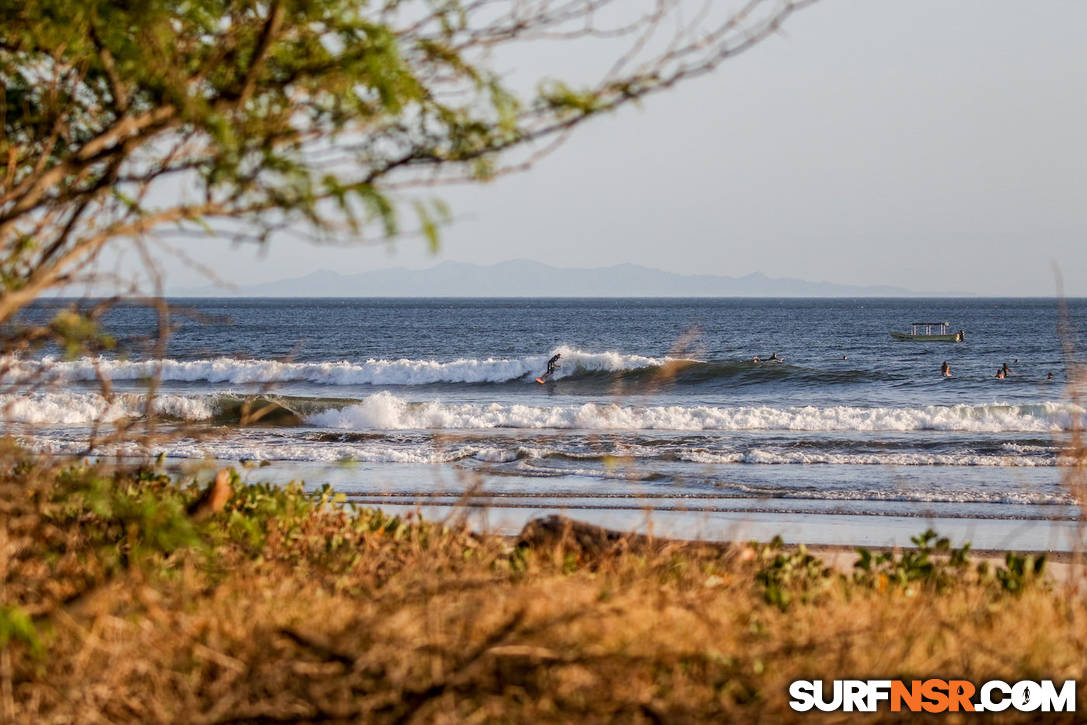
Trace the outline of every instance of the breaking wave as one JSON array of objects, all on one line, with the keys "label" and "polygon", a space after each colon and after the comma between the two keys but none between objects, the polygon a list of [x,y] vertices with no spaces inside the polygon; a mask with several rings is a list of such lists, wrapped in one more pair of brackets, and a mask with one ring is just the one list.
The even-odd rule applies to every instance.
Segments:
[{"label": "breaking wave", "polygon": [[[270,360],[250,360],[224,357],[200,360],[125,361],[100,358],[84,358],[73,361],[62,361],[47,357],[39,361],[10,361],[2,379],[6,383],[18,383],[41,378],[57,382],[96,381],[100,375],[115,381],[136,381],[158,376],[161,381],[245,384],[266,384],[296,382],[332,385],[420,385],[440,383],[500,383],[535,377],[544,371],[549,354],[516,358],[459,359],[447,362],[411,359],[370,359],[363,362],[285,362]],[[664,366],[670,360],[666,359],[622,354],[614,352],[591,353],[560,346],[550,353],[562,353],[561,365],[553,379],[606,372],[611,373]]]},{"label": "breaking wave", "polygon": [[[141,417],[147,414],[145,395],[123,394],[107,399],[100,394],[52,392],[41,392],[23,395],[0,394],[0,420],[38,426],[85,426],[96,422],[111,423],[124,419]],[[159,395],[152,400],[152,411],[157,415],[178,420],[195,421],[211,418],[217,409],[216,396]]]},{"label": "breaking wave", "polygon": [[610,352],[593,353],[560,346],[547,355],[507,358],[461,359],[446,361],[411,359],[369,359],[364,361],[298,362],[224,357],[195,360],[130,361],[101,358],[83,358],[69,362],[46,357],[40,361],[8,360],[0,378],[6,384],[42,380],[54,383],[93,382],[102,377],[114,381],[142,381],[156,377],[163,382],[203,383],[245,385],[304,383],[334,386],[364,385],[405,386],[448,384],[492,384],[529,383],[545,369],[549,355],[561,352],[562,360],[551,381],[563,381],[577,390],[592,389],[616,393],[615,383],[629,389],[664,384],[695,386],[727,383],[730,387],[779,383],[833,385],[863,382],[882,377],[876,372],[857,370],[822,370],[777,363],[755,365],[748,361],[704,361],[676,358],[661,358]]},{"label": "breaking wave", "polygon": [[715,406],[652,406],[640,407],[598,403],[543,407],[530,405],[410,403],[386,391],[369,396],[359,403],[306,416],[305,423],[319,427],[357,430],[374,429],[486,429],[490,428],[697,431],[765,431],[769,430],[851,432],[955,431],[987,433],[1008,432],[1059,432],[1084,423],[1085,408],[1065,403],[1042,403],[1030,405],[963,405],[917,408],[855,407],[849,406],[776,408],[764,406],[719,407]]},{"label": "breaking wave", "polygon": [[[247,397],[228,393],[192,395],[162,394],[153,398],[153,414],[178,421],[207,421],[224,425],[236,424],[248,400],[249,411],[262,411],[257,425],[304,426],[347,431],[410,431],[492,429],[623,431],[725,431],[890,432],[936,431],[978,433],[1027,432],[1052,434],[1087,423],[1087,410],[1071,403],[957,405],[916,408],[836,406],[801,407],[679,405],[637,406],[603,403],[545,406],[502,403],[483,404],[430,402],[411,402],[384,390],[359,400],[274,396]],[[97,393],[39,392],[28,394],[0,394],[0,421],[43,426],[76,426],[144,416],[147,412],[145,395],[121,394],[107,399]],[[1025,452],[1011,449],[1013,455]]]}]

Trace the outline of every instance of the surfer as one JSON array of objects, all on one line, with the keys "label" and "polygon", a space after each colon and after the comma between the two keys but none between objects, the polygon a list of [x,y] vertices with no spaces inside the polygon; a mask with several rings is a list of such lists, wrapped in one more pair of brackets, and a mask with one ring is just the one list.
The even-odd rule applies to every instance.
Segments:
[{"label": "surfer", "polygon": [[753,358],[752,362],[756,364],[760,363],[761,362],[759,356],[757,355],[756,354]]},{"label": "surfer", "polygon": [[950,371],[950,367],[948,361],[943,361],[941,368],[941,375],[944,377],[951,377],[952,375]]},{"label": "surfer", "polygon": [[997,372],[995,377],[998,379],[1004,379],[1006,378],[1006,374],[1004,368],[1000,368]]},{"label": "surfer", "polygon": [[543,384],[547,381],[557,368],[562,367],[556,363],[561,358],[561,354],[556,354],[547,361],[547,368],[545,373],[535,379],[538,383]]},{"label": "surfer", "polygon": [[557,354],[550,358],[547,363],[547,369],[545,375],[549,376],[554,373],[555,369],[561,366],[556,363],[561,357],[561,353],[557,353]]},{"label": "surfer", "polygon": [[772,353],[768,359],[769,360],[778,361],[782,360],[778,356],[776,352]]},{"label": "surfer", "polygon": [[1005,377],[1015,374],[1009,368],[1006,362],[1002,364],[1002,373],[1003,371]]}]

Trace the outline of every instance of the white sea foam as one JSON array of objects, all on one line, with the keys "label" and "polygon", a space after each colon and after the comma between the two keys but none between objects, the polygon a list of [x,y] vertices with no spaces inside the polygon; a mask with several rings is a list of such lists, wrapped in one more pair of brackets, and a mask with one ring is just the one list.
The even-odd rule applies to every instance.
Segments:
[{"label": "white sea foam", "polygon": [[475,449],[470,457],[483,462],[496,463],[506,463],[521,459],[531,459],[543,457],[555,452],[553,449],[523,446],[518,446],[514,448],[508,448],[487,446]]},{"label": "white sea foam", "polygon": [[[983,454],[970,451],[955,453],[883,452],[860,453],[820,452],[800,452],[787,449],[756,448],[747,450],[717,451],[696,450],[675,452],[675,458],[683,462],[711,465],[734,464],[771,465],[821,465],[872,466],[981,466],[1004,467],[1049,467],[1072,464],[1071,459],[1057,456],[1050,450],[1044,455],[1025,456]],[[656,457],[652,449],[646,449],[645,454],[631,453],[632,458],[650,459]],[[600,457],[593,455],[572,454],[562,451],[563,458],[571,459]]]},{"label": "white sea foam", "polygon": [[[64,361],[47,357],[40,361],[4,361],[7,368],[1,382],[15,383],[42,378],[59,382],[94,381],[100,375],[113,381],[149,379],[156,376],[163,381],[249,384],[299,382],[333,385],[416,385],[440,383],[496,383],[536,376],[544,372],[549,354],[516,358],[461,359],[444,361],[410,359],[325,362],[283,362],[271,360],[249,360],[226,357],[200,360],[129,361],[92,358]],[[562,346],[555,349],[550,354],[561,353],[563,357],[554,378],[558,379],[579,373],[620,371],[662,365],[667,359],[623,354],[614,352],[592,353]]]},{"label": "white sea foam", "polygon": [[[238,438],[206,440],[184,439],[160,443],[156,450],[165,452],[172,457],[201,459],[335,462],[437,464],[471,460],[490,465],[514,464],[519,474],[538,476],[584,475],[647,478],[658,475],[655,469],[632,466],[592,465],[604,455],[572,451],[561,440],[546,446],[497,446],[487,440],[453,443],[425,439],[396,443],[380,439],[358,443],[320,443],[298,438],[287,432],[259,433]],[[970,451],[939,453],[898,452],[844,453],[830,451],[801,453],[784,448],[755,448],[739,451],[690,451],[677,454],[678,460],[702,464],[888,466],[1050,467],[1073,464],[1073,460],[1053,455],[1024,456],[983,454]],[[75,454],[85,450],[86,440],[73,432],[26,435],[23,443],[31,450],[61,454]],[[98,451],[103,454],[146,455],[135,442],[122,442]],[[642,451],[624,451],[634,459],[647,462],[658,457],[656,449],[649,447]]]},{"label": "white sea foam", "polygon": [[[824,407],[714,406],[627,406],[609,403],[545,406],[514,404],[450,404],[439,401],[411,402],[383,390],[343,409],[330,409],[307,416],[304,423],[312,427],[352,430],[402,430],[545,429],[631,431],[747,431],[886,432],[937,431],[987,433],[1016,432],[1054,433],[1087,422],[1087,410],[1069,403],[959,405],[906,408],[835,406]],[[108,400],[98,394],[56,391],[20,395],[0,393],[0,421],[52,426],[85,425],[95,421],[109,422],[144,415],[145,396],[125,393]],[[212,418],[218,411],[223,397],[212,394],[190,396],[166,394],[155,397],[154,407],[156,414],[193,422]],[[1005,446],[1011,456],[1034,452],[1016,444]]]},{"label": "white sea foam", "polygon": [[1027,457],[1010,455],[1004,456],[969,452],[955,453],[846,453],[823,452],[819,453],[756,449],[739,454],[737,461],[742,463],[771,465],[796,464],[868,465],[897,466],[990,466],[1013,467],[1044,467],[1056,465],[1058,461],[1055,456]]},{"label": "white sea foam", "polygon": [[[0,420],[39,426],[85,426],[96,422],[111,423],[127,418],[139,417],[145,415],[146,399],[143,395],[125,394],[114,396],[109,400],[98,393],[38,392],[24,395],[0,394]],[[157,415],[189,421],[206,420],[214,415],[216,406],[214,396],[159,395],[154,398],[153,409]]]},{"label": "white sea foam", "polygon": [[[506,448],[476,443],[448,444],[432,441],[421,441],[408,444],[396,444],[379,440],[362,443],[315,443],[284,434],[257,434],[242,438],[201,440],[189,438],[157,442],[153,452],[163,452],[173,458],[334,463],[349,461],[356,463],[442,464],[471,459],[486,464],[499,464],[546,455],[554,451],[522,447]],[[86,439],[61,432],[45,432],[41,434],[24,436],[21,442],[28,450],[62,455],[82,454],[86,448]],[[101,455],[143,456],[148,454],[135,440],[108,444],[96,451]]]},{"label": "white sea foam", "polygon": [[947,488],[931,489],[896,486],[884,488],[873,488],[864,486],[856,488],[821,488],[817,490],[793,488],[789,486],[750,485],[734,482],[722,483],[722,488],[759,498],[781,498],[838,501],[874,501],[940,503],[1020,504],[1067,505],[1076,503],[1076,499],[1066,491],[1051,492],[1027,489],[1005,489],[987,490],[980,488]]},{"label": "white sea foam", "polygon": [[1074,422],[1084,423],[1085,409],[1066,403],[964,405],[905,408],[834,406],[827,407],[709,406],[654,406],[640,407],[598,403],[564,406],[534,406],[515,404],[447,404],[436,401],[413,404],[386,391],[339,410],[328,410],[308,417],[305,422],[316,427],[357,430],[376,429],[416,430],[427,429],[577,429],[626,431],[649,430],[689,431],[792,431],[863,432],[951,431],[987,433],[1012,432],[1056,432],[1069,429]]},{"label": "white sea foam", "polygon": [[[195,441],[187,439],[162,443],[153,450],[175,458],[202,459],[332,463],[344,462],[375,463],[429,464],[451,463],[472,456],[472,450],[454,449],[445,450],[428,447],[403,448],[385,445],[315,445],[311,443],[255,441]],[[44,436],[26,437],[20,441],[28,450],[57,455],[81,455],[86,449],[86,440]],[[106,456],[121,455],[137,457],[145,456],[149,453],[131,441],[119,444],[109,444],[96,450],[97,454]]]}]

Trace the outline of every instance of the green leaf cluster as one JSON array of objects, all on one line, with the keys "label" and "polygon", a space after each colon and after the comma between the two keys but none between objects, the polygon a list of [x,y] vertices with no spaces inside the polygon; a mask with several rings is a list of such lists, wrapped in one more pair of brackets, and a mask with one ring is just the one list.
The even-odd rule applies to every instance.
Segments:
[{"label": "green leaf cluster", "polygon": [[859,583],[880,586],[908,587],[914,583],[941,589],[947,588],[962,577],[969,567],[968,553],[971,547],[969,543],[958,549],[952,547],[948,538],[939,536],[934,530],[929,529],[921,534],[910,538],[915,548],[905,549],[897,557],[892,550],[875,556],[865,548],[857,548],[859,558],[854,565],[854,579]]},{"label": "green leaf cluster", "polygon": [[969,557],[971,546],[968,542],[959,548],[953,547],[948,538],[939,536],[933,529],[910,538],[915,547],[897,551],[890,550],[877,554],[862,546],[856,549],[857,557],[850,575],[836,573],[803,545],[787,551],[780,536],[768,543],[750,542],[749,547],[757,567],[754,578],[768,603],[786,611],[794,601],[811,602],[827,592],[836,583],[848,593],[859,589],[902,593],[908,596],[917,594],[919,590],[946,591],[968,581],[979,582],[1000,594],[1017,594],[1044,581],[1045,557],[1006,552],[1004,566],[992,567],[984,561],[973,567]]},{"label": "green leaf cluster", "polygon": [[[85,216],[115,201],[117,217],[151,219],[158,210],[145,202],[145,186],[172,177],[204,201],[186,205],[166,221],[204,223],[211,218],[249,216],[262,239],[294,222],[336,235],[362,235],[372,223],[384,237],[402,233],[396,202],[382,183],[390,176],[417,176],[440,167],[461,167],[467,176],[482,179],[493,174],[496,155],[545,131],[549,119],[594,113],[599,106],[572,93],[549,90],[536,100],[522,101],[483,60],[483,50],[495,41],[468,23],[469,8],[460,2],[362,2],[358,0],[152,0],[120,3],[103,0],[35,0],[0,5],[0,165],[0,177],[9,176],[5,189],[19,189],[56,169],[45,195],[17,195],[7,209],[0,203],[0,237],[6,253],[0,272],[6,288],[17,288],[40,262],[52,260],[72,237],[71,228],[50,240],[49,229],[6,236],[2,227],[28,213],[48,209]],[[420,232],[433,248],[447,214],[439,204],[413,202]]]}]

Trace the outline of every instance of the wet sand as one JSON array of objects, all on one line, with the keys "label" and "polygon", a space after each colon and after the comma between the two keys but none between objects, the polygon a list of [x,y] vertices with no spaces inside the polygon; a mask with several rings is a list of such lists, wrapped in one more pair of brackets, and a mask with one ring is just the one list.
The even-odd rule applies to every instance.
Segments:
[{"label": "wet sand", "polygon": [[[556,514],[615,530],[675,539],[718,542],[769,541],[779,535],[787,545],[803,544],[837,557],[839,551],[849,555],[858,545],[874,550],[912,546],[910,539],[930,528],[959,547],[969,541],[975,559],[983,556],[1003,560],[1003,551],[1045,552],[1050,562],[1071,561],[1071,552],[1087,551],[1087,521],[1068,519],[1022,519],[946,516],[925,505],[886,507],[878,514],[859,515],[851,512],[775,511],[758,499],[721,500],[706,508],[693,498],[663,493],[654,496],[601,494],[599,482],[570,482],[581,494],[566,498],[520,493],[507,480],[476,477],[441,466],[399,466],[378,471],[352,465],[332,466],[277,462],[271,465],[238,468],[244,480],[284,484],[291,480],[304,481],[307,488],[317,488],[326,482],[357,506],[376,507],[396,514],[417,514],[431,520],[464,520],[476,530],[509,536],[516,535],[530,520]],[[239,465],[235,462],[204,462],[173,466],[174,473],[199,471],[208,478],[218,466]],[[383,478],[382,474],[392,470],[400,472],[396,478]]]}]

